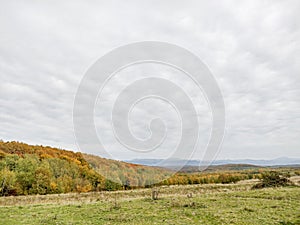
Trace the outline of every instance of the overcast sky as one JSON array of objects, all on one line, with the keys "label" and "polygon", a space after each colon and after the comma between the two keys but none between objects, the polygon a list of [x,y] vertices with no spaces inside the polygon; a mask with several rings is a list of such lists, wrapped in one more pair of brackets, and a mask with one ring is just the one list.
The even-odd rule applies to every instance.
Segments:
[{"label": "overcast sky", "polygon": [[[300,0],[273,1],[252,0],[246,1],[177,1],[173,0],[157,1],[12,1],[0,1],[0,139],[21,141],[32,144],[40,144],[87,152],[87,149],[78,149],[74,135],[72,116],[74,98],[79,84],[88,68],[100,57],[116,47],[133,42],[149,40],[162,41],[179,45],[193,52],[208,66],[215,77],[222,91],[226,107],[226,133],[218,159],[252,158],[257,159],[267,159],[285,156],[290,157],[300,157],[300,13]],[[210,115],[209,108],[202,93],[194,87],[180,72],[161,65],[138,65],[121,72],[106,86],[103,94],[104,104],[95,104],[95,121],[99,136],[106,132],[102,141],[116,159],[128,159],[137,157],[113,141],[108,113],[119,90],[140,77],[155,75],[169,79],[183,87],[191,95],[199,114],[200,128],[200,146],[205,146],[209,137]],[[180,133],[176,115],[169,106],[157,101],[141,103],[133,112],[131,120],[133,134],[145,139],[149,134],[146,128],[149,121],[149,115],[162,116],[170,126],[167,143],[152,154],[137,156],[155,158],[166,157],[176,144]],[[200,150],[193,158],[197,159],[202,154]]]}]

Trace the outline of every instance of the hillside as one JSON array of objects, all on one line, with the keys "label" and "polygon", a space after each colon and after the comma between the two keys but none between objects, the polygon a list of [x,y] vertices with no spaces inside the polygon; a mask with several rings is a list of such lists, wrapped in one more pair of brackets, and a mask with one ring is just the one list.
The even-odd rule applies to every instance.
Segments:
[{"label": "hillside", "polygon": [[170,177],[174,173],[171,171],[163,168],[147,166],[140,165],[113,160],[102,158],[98,156],[87,154],[83,154],[84,157],[94,170],[100,174],[103,174],[107,178],[117,183],[121,183],[126,186],[130,185],[131,186],[147,187],[154,183],[157,183]]},{"label": "hillside", "polygon": [[8,142],[0,141],[0,195],[16,195],[39,194],[61,193],[74,192],[87,192],[93,190],[105,189],[106,182],[104,177],[97,173],[92,169],[87,161],[83,158],[82,154],[50,147],[36,146],[26,144],[17,142]]},{"label": "hillside", "polygon": [[54,148],[47,146],[35,146],[17,142],[8,142],[0,141],[0,196],[10,195],[45,194],[56,193],[79,192],[85,192],[103,190],[116,190],[126,188],[133,186],[147,186],[147,182],[151,183],[147,178],[157,179],[161,180],[169,174],[167,170],[151,167],[149,167],[105,159],[100,157]]}]

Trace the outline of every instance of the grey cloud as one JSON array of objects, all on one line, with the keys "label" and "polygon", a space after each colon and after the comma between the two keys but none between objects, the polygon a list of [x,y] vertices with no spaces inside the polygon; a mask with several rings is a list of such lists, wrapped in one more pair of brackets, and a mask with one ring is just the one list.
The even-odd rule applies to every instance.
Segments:
[{"label": "grey cloud", "polygon": [[[36,144],[52,145],[77,150],[73,133],[72,116],[73,100],[80,81],[89,66],[108,51],[121,45],[141,40],[156,40],[170,42],[187,48],[199,56],[209,67],[215,76],[222,90],[226,104],[227,122],[227,132],[219,158],[273,158],[281,156],[299,157],[300,115],[300,56],[299,1],[225,1],[218,1],[143,1],[66,1],[62,2],[50,1],[36,2],[2,1],[0,9],[0,138],[7,140],[18,140]],[[197,99],[199,108],[199,118],[203,125],[201,129],[201,144],[205,145],[210,124],[210,117],[207,104],[187,80],[179,76],[174,79],[188,89],[193,99]],[[136,72],[123,77],[114,80],[114,84],[106,90],[105,99],[101,99],[103,111],[111,109],[110,104],[119,88],[125,86],[129,76],[138,78],[144,69],[135,67]],[[146,108],[136,113],[134,129],[137,133],[144,134],[145,123],[140,122],[152,114]],[[109,132],[110,124],[106,114],[96,110],[96,118],[104,132]],[[120,159],[127,158],[128,152],[118,149],[120,146],[107,139],[108,144]],[[170,145],[164,146],[166,151],[178,141],[170,136]],[[170,69],[164,76],[173,79],[173,73]],[[175,122],[176,118],[170,117],[168,123]]]}]

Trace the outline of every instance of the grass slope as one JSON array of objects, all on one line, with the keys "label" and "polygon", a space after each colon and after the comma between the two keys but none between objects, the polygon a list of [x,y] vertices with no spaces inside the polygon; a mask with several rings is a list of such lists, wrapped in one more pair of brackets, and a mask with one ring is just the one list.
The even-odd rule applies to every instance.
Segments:
[{"label": "grass slope", "polygon": [[[0,207],[0,224],[114,224],[260,224],[300,224],[300,218],[299,211],[300,187],[273,188],[258,190],[250,190],[251,184],[209,185],[195,185],[164,187],[160,187],[160,196],[159,200],[154,201],[150,199],[151,190],[147,189],[115,192],[91,193],[64,195],[58,197],[57,200],[68,198],[73,201],[57,203],[45,202],[41,201],[40,204],[25,205],[16,200],[17,206],[4,206]],[[186,193],[193,193],[193,198],[187,198]],[[26,196],[8,197],[6,198],[26,198]]]}]

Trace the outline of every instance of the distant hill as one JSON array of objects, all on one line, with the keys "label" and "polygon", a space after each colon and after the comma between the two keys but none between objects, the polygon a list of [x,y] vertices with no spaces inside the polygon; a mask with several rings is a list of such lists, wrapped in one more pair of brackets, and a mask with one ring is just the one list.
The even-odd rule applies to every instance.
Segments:
[{"label": "distant hill", "polygon": [[[249,159],[227,160],[216,160],[214,161],[210,164],[207,162],[202,162],[202,165],[217,165],[236,164],[244,164],[260,166],[266,166],[287,165],[300,165],[300,158],[296,158],[280,157],[282,158],[278,158],[270,160],[257,160]],[[185,165],[185,161],[178,159],[172,159],[174,160],[169,160],[169,164],[164,166],[168,168],[174,168],[179,166],[177,165],[193,166],[197,166],[197,168],[200,164],[200,160],[189,160]],[[134,159],[132,160],[126,160],[126,162],[150,166],[154,166],[159,163],[163,159]]]},{"label": "distant hill", "polygon": [[[252,170],[262,168],[262,166],[259,166],[247,164],[226,164],[222,165],[213,165],[206,167],[203,168],[203,172],[210,172],[227,171],[237,171],[248,170]],[[195,172],[199,171],[199,166],[184,166],[181,170],[180,168],[180,172],[186,172],[188,173]]]}]

